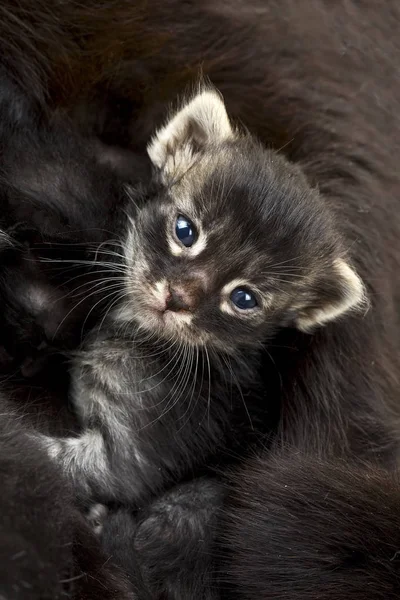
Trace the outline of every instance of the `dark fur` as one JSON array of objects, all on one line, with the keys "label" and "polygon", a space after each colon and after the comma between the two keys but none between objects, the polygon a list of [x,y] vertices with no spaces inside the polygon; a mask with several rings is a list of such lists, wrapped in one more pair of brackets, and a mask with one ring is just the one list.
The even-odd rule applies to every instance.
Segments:
[{"label": "dark fur", "polygon": [[75,506],[72,491],[36,443],[27,436],[28,429],[22,425],[22,415],[15,412],[15,408],[2,397],[2,414],[0,420],[0,473],[1,479],[0,514],[0,596],[8,600],[57,600],[65,597],[78,600],[88,600],[96,598],[130,600],[135,597],[129,585],[101,551],[98,540],[94,536],[85,520]]},{"label": "dark fur", "polygon": [[213,560],[218,511],[222,507],[223,495],[223,486],[214,479],[200,478],[192,482],[180,484],[165,493],[147,507],[135,514],[125,508],[112,511],[105,518],[101,534],[103,548],[134,582],[141,576],[150,593],[152,598],[170,598],[176,600],[191,598],[212,600],[220,597],[214,579],[214,567]]},{"label": "dark fur", "polygon": [[222,598],[261,599],[281,600],[289,597],[294,600],[337,600],[344,597],[353,600],[393,600],[400,595],[400,513],[399,509],[400,491],[398,476],[371,464],[348,463],[338,460],[325,461],[295,450],[275,456],[264,456],[253,460],[234,476],[234,487],[226,503],[222,518],[219,552],[224,556],[218,567]]},{"label": "dark fur", "polygon": [[[119,225],[123,197],[118,170],[110,158],[110,154],[96,139],[83,136],[67,118],[50,114],[21,84],[14,81],[13,74],[3,63],[0,67],[0,140],[2,151],[0,166],[0,227],[8,236],[9,244],[3,256],[0,278],[3,291],[0,330],[0,342],[14,361],[14,366],[22,366],[26,375],[31,374],[40,369],[45,359],[54,351],[74,348],[80,343],[84,332],[107,305],[103,303],[99,290],[99,269],[93,262],[93,256],[102,256],[101,243],[112,238]],[[131,181],[138,181],[148,173],[144,161],[129,153],[128,160]]]},{"label": "dark fur", "polygon": [[[1,555],[0,596],[6,600],[75,598],[81,600],[96,598],[129,600],[135,598],[136,583],[130,584],[102,551],[88,524],[78,509],[71,489],[38,446],[33,434],[34,427],[48,431],[73,430],[76,425],[66,406],[68,380],[54,351],[66,350],[79,344],[85,325],[90,326],[89,311],[96,307],[99,297],[89,296],[98,280],[92,258],[101,241],[111,236],[105,224],[112,226],[116,203],[119,199],[119,185],[110,168],[98,164],[87,148],[90,142],[81,137],[66,120],[48,120],[43,106],[31,97],[32,89],[25,93],[12,79],[2,63],[0,70],[0,134],[2,151],[0,167],[1,194],[0,241],[0,366],[2,375],[6,375],[0,400],[0,466],[1,476],[0,521]],[[20,382],[20,375],[34,379]]]},{"label": "dark fur", "polygon": [[[274,345],[290,346],[291,352],[268,348],[276,367],[266,361],[267,368],[282,373],[283,428],[296,440],[313,436],[317,450],[377,452],[390,461],[398,441],[398,346],[396,304],[399,296],[396,285],[398,224],[396,216],[399,181],[397,166],[398,97],[396,83],[398,49],[397,24],[400,19],[398,4],[391,0],[382,12],[373,2],[340,2],[329,8],[320,0],[305,3],[245,2],[206,4],[193,0],[176,12],[173,2],[134,7],[130,4],[104,2],[100,7],[89,2],[79,8],[66,2],[50,10],[40,5],[44,22],[61,20],[75,34],[75,38],[59,33],[58,42],[63,51],[64,84],[61,88],[58,76],[53,75],[54,98],[69,97],[72,107],[80,95],[83,104],[101,95],[122,99],[130,109],[136,133],[131,143],[143,147],[164,113],[165,102],[174,98],[198,73],[199,65],[224,94],[230,114],[239,118],[266,143],[271,144],[302,165],[310,180],[317,184],[334,211],[349,249],[372,296],[372,309],[365,320],[348,321],[346,328],[334,325],[311,339],[291,332]],[[83,62],[77,46],[69,48],[68,42],[83,45],[87,53]],[[318,424],[312,424],[311,414]]]},{"label": "dark fur", "polygon": [[[63,24],[69,23],[86,50],[87,64],[78,69],[75,50],[71,52],[72,71],[64,68],[68,61],[59,60],[73,85],[63,89],[64,98],[82,95],[84,105],[90,103],[85,91],[96,83],[98,96],[108,89],[111,97],[121,97],[130,103],[136,129],[146,141],[165,105],[197,72],[199,63],[224,94],[230,111],[263,139],[302,165],[311,181],[317,184],[334,211],[353,258],[373,298],[371,310],[362,322],[354,318],[315,334],[313,339],[293,331],[283,333],[268,350],[273,360],[266,359],[266,383],[278,373],[281,379],[282,429],[294,445],[310,444],[318,454],[362,454],[389,464],[397,461],[399,430],[398,241],[399,237],[398,200],[400,185],[397,162],[399,121],[398,67],[399,45],[398,37],[399,7],[394,0],[382,7],[372,1],[325,3],[320,0],[293,2],[261,2],[209,3],[191,2],[183,4],[149,2],[143,7],[132,9],[132,3],[85,3],[78,11],[66,2],[58,5]],[[339,590],[343,597],[348,596],[348,588]],[[352,532],[357,539],[360,529],[355,528]],[[55,92],[60,82],[55,76]],[[40,8],[48,16],[46,6]]]}]

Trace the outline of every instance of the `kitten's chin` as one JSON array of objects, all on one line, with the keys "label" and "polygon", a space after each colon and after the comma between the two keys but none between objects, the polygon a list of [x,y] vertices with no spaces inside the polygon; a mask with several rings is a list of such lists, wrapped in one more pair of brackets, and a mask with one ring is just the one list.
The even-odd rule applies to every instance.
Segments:
[{"label": "kitten's chin", "polygon": [[166,329],[169,330],[173,329],[180,331],[191,328],[193,319],[193,314],[187,311],[174,312],[170,311],[166,311],[160,314],[161,321]]},{"label": "kitten's chin", "polygon": [[237,353],[237,344],[228,340],[220,340],[210,332],[203,331],[192,324],[194,315],[187,311],[176,312],[170,311],[163,311],[154,307],[148,307],[139,309],[133,310],[131,305],[126,305],[116,310],[113,314],[114,318],[117,322],[126,324],[131,323],[141,333],[148,334],[149,339],[162,341],[170,343],[175,341],[180,344],[180,343],[189,345],[199,349],[204,348],[215,351],[222,354],[233,355]]},{"label": "kitten's chin", "polygon": [[198,348],[213,345],[210,335],[198,329],[193,323],[194,315],[188,311],[181,311],[177,312],[171,311],[152,311],[151,315],[142,326],[147,328],[152,333],[163,339],[171,341],[172,340]]},{"label": "kitten's chin", "polygon": [[156,318],[157,322],[157,331],[160,336],[168,339],[175,338],[177,341],[196,346],[204,345],[205,341],[202,336],[193,325],[193,314],[187,311],[180,311],[178,312],[170,311],[157,312]]}]

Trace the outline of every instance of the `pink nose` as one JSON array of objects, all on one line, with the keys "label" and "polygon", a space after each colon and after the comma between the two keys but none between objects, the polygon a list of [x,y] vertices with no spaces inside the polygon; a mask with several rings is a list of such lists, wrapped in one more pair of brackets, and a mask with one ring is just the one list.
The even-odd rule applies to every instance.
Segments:
[{"label": "pink nose", "polygon": [[168,310],[176,312],[183,311],[192,311],[197,307],[199,296],[199,287],[192,282],[191,282],[184,286],[180,285],[169,286],[169,292],[166,298],[166,303],[165,310]]}]

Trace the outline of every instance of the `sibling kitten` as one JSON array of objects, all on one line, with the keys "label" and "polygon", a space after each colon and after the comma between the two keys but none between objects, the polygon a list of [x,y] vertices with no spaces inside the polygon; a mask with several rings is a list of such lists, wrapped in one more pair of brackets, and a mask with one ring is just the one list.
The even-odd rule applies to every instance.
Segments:
[{"label": "sibling kitten", "polygon": [[[107,306],[99,294],[104,277],[101,244],[113,237],[113,229],[118,230],[121,200],[119,165],[111,161],[110,151],[93,138],[84,137],[65,117],[48,115],[43,107],[32,99],[3,64],[0,64],[0,140],[2,151],[0,162],[0,227],[11,242],[3,253],[0,274],[1,298],[0,341],[16,365],[21,366],[25,375],[34,375],[55,350],[72,349],[81,343],[83,330],[93,324]],[[130,154],[124,168],[130,167],[130,180],[136,181],[149,176],[144,161]]]},{"label": "sibling kitten", "polygon": [[84,429],[78,437],[62,439],[42,438],[49,454],[73,480],[80,495],[104,501],[119,500],[141,505],[147,498],[185,475],[232,441],[231,422],[243,403],[239,387],[249,387],[257,378],[257,355],[263,343],[284,327],[295,327],[308,332],[364,305],[364,287],[349,263],[332,218],[317,191],[310,188],[301,172],[278,154],[264,149],[251,135],[237,131],[231,126],[222,99],[214,90],[203,90],[176,113],[154,138],[147,150],[156,170],[150,189],[140,195],[128,189],[132,197],[120,252],[112,252],[123,288],[99,335],[94,333],[73,363],[71,397]]}]

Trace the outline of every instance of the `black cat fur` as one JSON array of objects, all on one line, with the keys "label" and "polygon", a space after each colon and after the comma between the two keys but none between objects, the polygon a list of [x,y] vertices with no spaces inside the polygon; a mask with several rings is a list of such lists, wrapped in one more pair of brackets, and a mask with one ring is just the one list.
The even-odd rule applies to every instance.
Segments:
[{"label": "black cat fur", "polygon": [[[96,276],[92,269],[86,274],[70,268],[76,260],[87,260],[103,238],[109,236],[102,219],[112,213],[111,202],[118,199],[118,194],[112,195],[111,188],[118,189],[114,178],[106,167],[98,167],[97,198],[104,211],[93,201],[91,214],[87,198],[93,198],[88,175],[94,167],[84,150],[87,146],[68,124],[46,122],[27,95],[14,85],[2,69],[0,94],[0,127],[2,143],[1,171],[1,226],[8,231],[0,231],[0,332],[2,385],[0,425],[0,470],[1,474],[0,523],[0,597],[9,600],[39,600],[65,598],[80,600],[131,600],[137,597],[131,585],[103,552],[90,527],[76,506],[72,490],[27,433],[39,428],[46,432],[77,427],[65,404],[68,381],[60,367],[55,371],[53,363],[40,378],[26,383],[14,371],[19,368],[25,377],[31,377],[43,369],[43,359],[56,350],[74,347],[80,340],[82,322],[92,304],[81,304],[75,312],[74,307],[82,297],[73,295],[76,285],[68,286],[72,276],[78,276],[79,285],[90,289]],[[144,587],[139,597],[148,597]],[[57,262],[42,262],[50,257]]]},{"label": "black cat fur", "polygon": [[395,600],[400,595],[400,516],[398,508],[400,497],[399,475],[370,462],[346,462],[340,459],[319,459],[303,450],[286,448],[258,455],[246,462],[241,469],[225,474],[224,483],[215,479],[202,479],[180,485],[163,495],[146,509],[135,515],[126,509],[114,510],[104,517],[101,535],[104,550],[135,580],[139,564],[144,582],[155,598],[182,600],[189,598],[236,600],[279,600],[290,597],[294,600],[337,600],[343,598],[354,600]]},{"label": "black cat fur", "polygon": [[220,561],[217,569],[222,598],[250,600],[261,599],[281,600],[288,598],[295,600],[335,600],[347,598],[353,600],[393,600],[400,596],[400,484],[398,473],[389,473],[377,465],[336,460],[320,460],[314,455],[296,449],[275,454],[265,454],[248,462],[244,468],[234,474],[231,481],[232,487],[221,515],[218,539],[218,554]]},{"label": "black cat fur", "polygon": [[[52,395],[51,376],[44,391],[45,401],[33,386],[12,385],[10,372],[1,386],[10,390],[2,392],[0,398],[0,477],[1,483],[0,506],[0,598],[7,600],[54,600],[65,598],[80,600],[135,600],[141,580],[136,577],[134,585],[127,580],[104,553],[86,520],[76,506],[73,491],[28,432],[40,428],[44,431],[66,427],[70,430],[73,424],[64,407],[54,402],[51,410],[45,411],[45,403]],[[2,270],[1,291],[2,320],[7,297],[6,291],[16,285],[15,276],[11,282],[4,276],[4,269],[10,269],[10,253],[19,253],[20,249],[10,237],[2,233],[0,237]],[[8,354],[2,350],[1,365],[4,375],[10,366],[4,358]],[[62,397],[67,383],[64,378],[55,398]],[[24,312],[14,308],[26,332],[29,326],[23,323]],[[144,585],[139,597],[148,598]],[[14,337],[19,334],[21,327],[14,330]],[[12,264],[14,269],[19,261],[14,258]],[[23,278],[18,268],[14,274]],[[34,337],[30,335],[28,342],[33,343]]]},{"label": "black cat fur", "polygon": [[218,519],[224,496],[224,485],[215,478],[201,477],[192,481],[179,484],[163,494],[143,509],[135,513],[126,508],[114,509],[101,517],[101,534],[102,547],[133,581],[141,580],[147,588],[152,598],[168,598],[176,600],[195,598],[206,600],[215,600],[220,597],[218,586],[215,579],[214,548]]},{"label": "black cat fur", "polygon": [[115,569],[101,549],[98,541],[84,518],[75,506],[72,490],[33,440],[26,435],[28,423],[22,424],[27,415],[18,414],[11,402],[7,402],[3,396],[1,400],[2,412],[0,419],[0,473],[1,483],[0,506],[0,598],[7,600],[54,600],[65,598],[80,600],[102,599],[107,600],[132,600],[136,597],[131,586],[121,573]]},{"label": "black cat fur", "polygon": [[[99,279],[93,259],[102,242],[110,239],[118,228],[120,206],[122,197],[120,177],[98,140],[81,135],[67,117],[52,115],[15,81],[3,63],[0,67],[0,141],[2,148],[0,167],[0,227],[13,242],[3,254],[0,282],[3,290],[0,330],[0,342],[15,361],[22,363],[27,374],[39,369],[45,356],[53,351],[76,347],[81,341],[83,324],[87,315],[92,316],[86,323],[87,329],[106,306],[97,292]],[[147,175],[147,168],[144,160],[129,154],[128,159],[131,181],[137,181]],[[38,360],[31,356],[32,352],[38,354]]]},{"label": "black cat fur", "polygon": [[[398,237],[397,199],[400,186],[397,164],[399,122],[397,72],[399,45],[397,30],[400,19],[398,3],[389,0],[383,9],[371,0],[326,3],[321,0],[294,2],[283,0],[276,2],[186,3],[175,8],[173,2],[150,2],[140,8],[126,2],[104,2],[100,7],[89,2],[77,9],[75,5],[61,2],[49,17],[48,5],[38,4],[37,20],[46,23],[59,9],[66,18],[60,22],[72,24],[86,51],[86,69],[78,53],[71,52],[72,71],[64,68],[65,80],[73,83],[60,88],[58,77],[54,77],[54,99],[82,96],[82,104],[88,104],[86,92],[96,81],[98,96],[108,89],[111,94],[132,103],[135,125],[146,141],[165,103],[179,92],[202,63],[204,71],[223,92],[230,111],[266,141],[301,164],[312,182],[316,183],[337,212],[343,231],[348,235],[350,251],[370,291],[373,306],[362,324],[349,320],[344,327],[337,325],[311,338],[286,333],[269,351],[282,380],[283,430],[294,444],[311,443],[318,454],[339,453],[373,454],[377,461],[396,462],[399,433],[398,371]],[[355,523],[350,530],[357,540],[360,530]],[[314,487],[309,480],[307,494]],[[348,587],[339,593],[345,598]],[[40,19],[41,10],[48,19]]]}]

